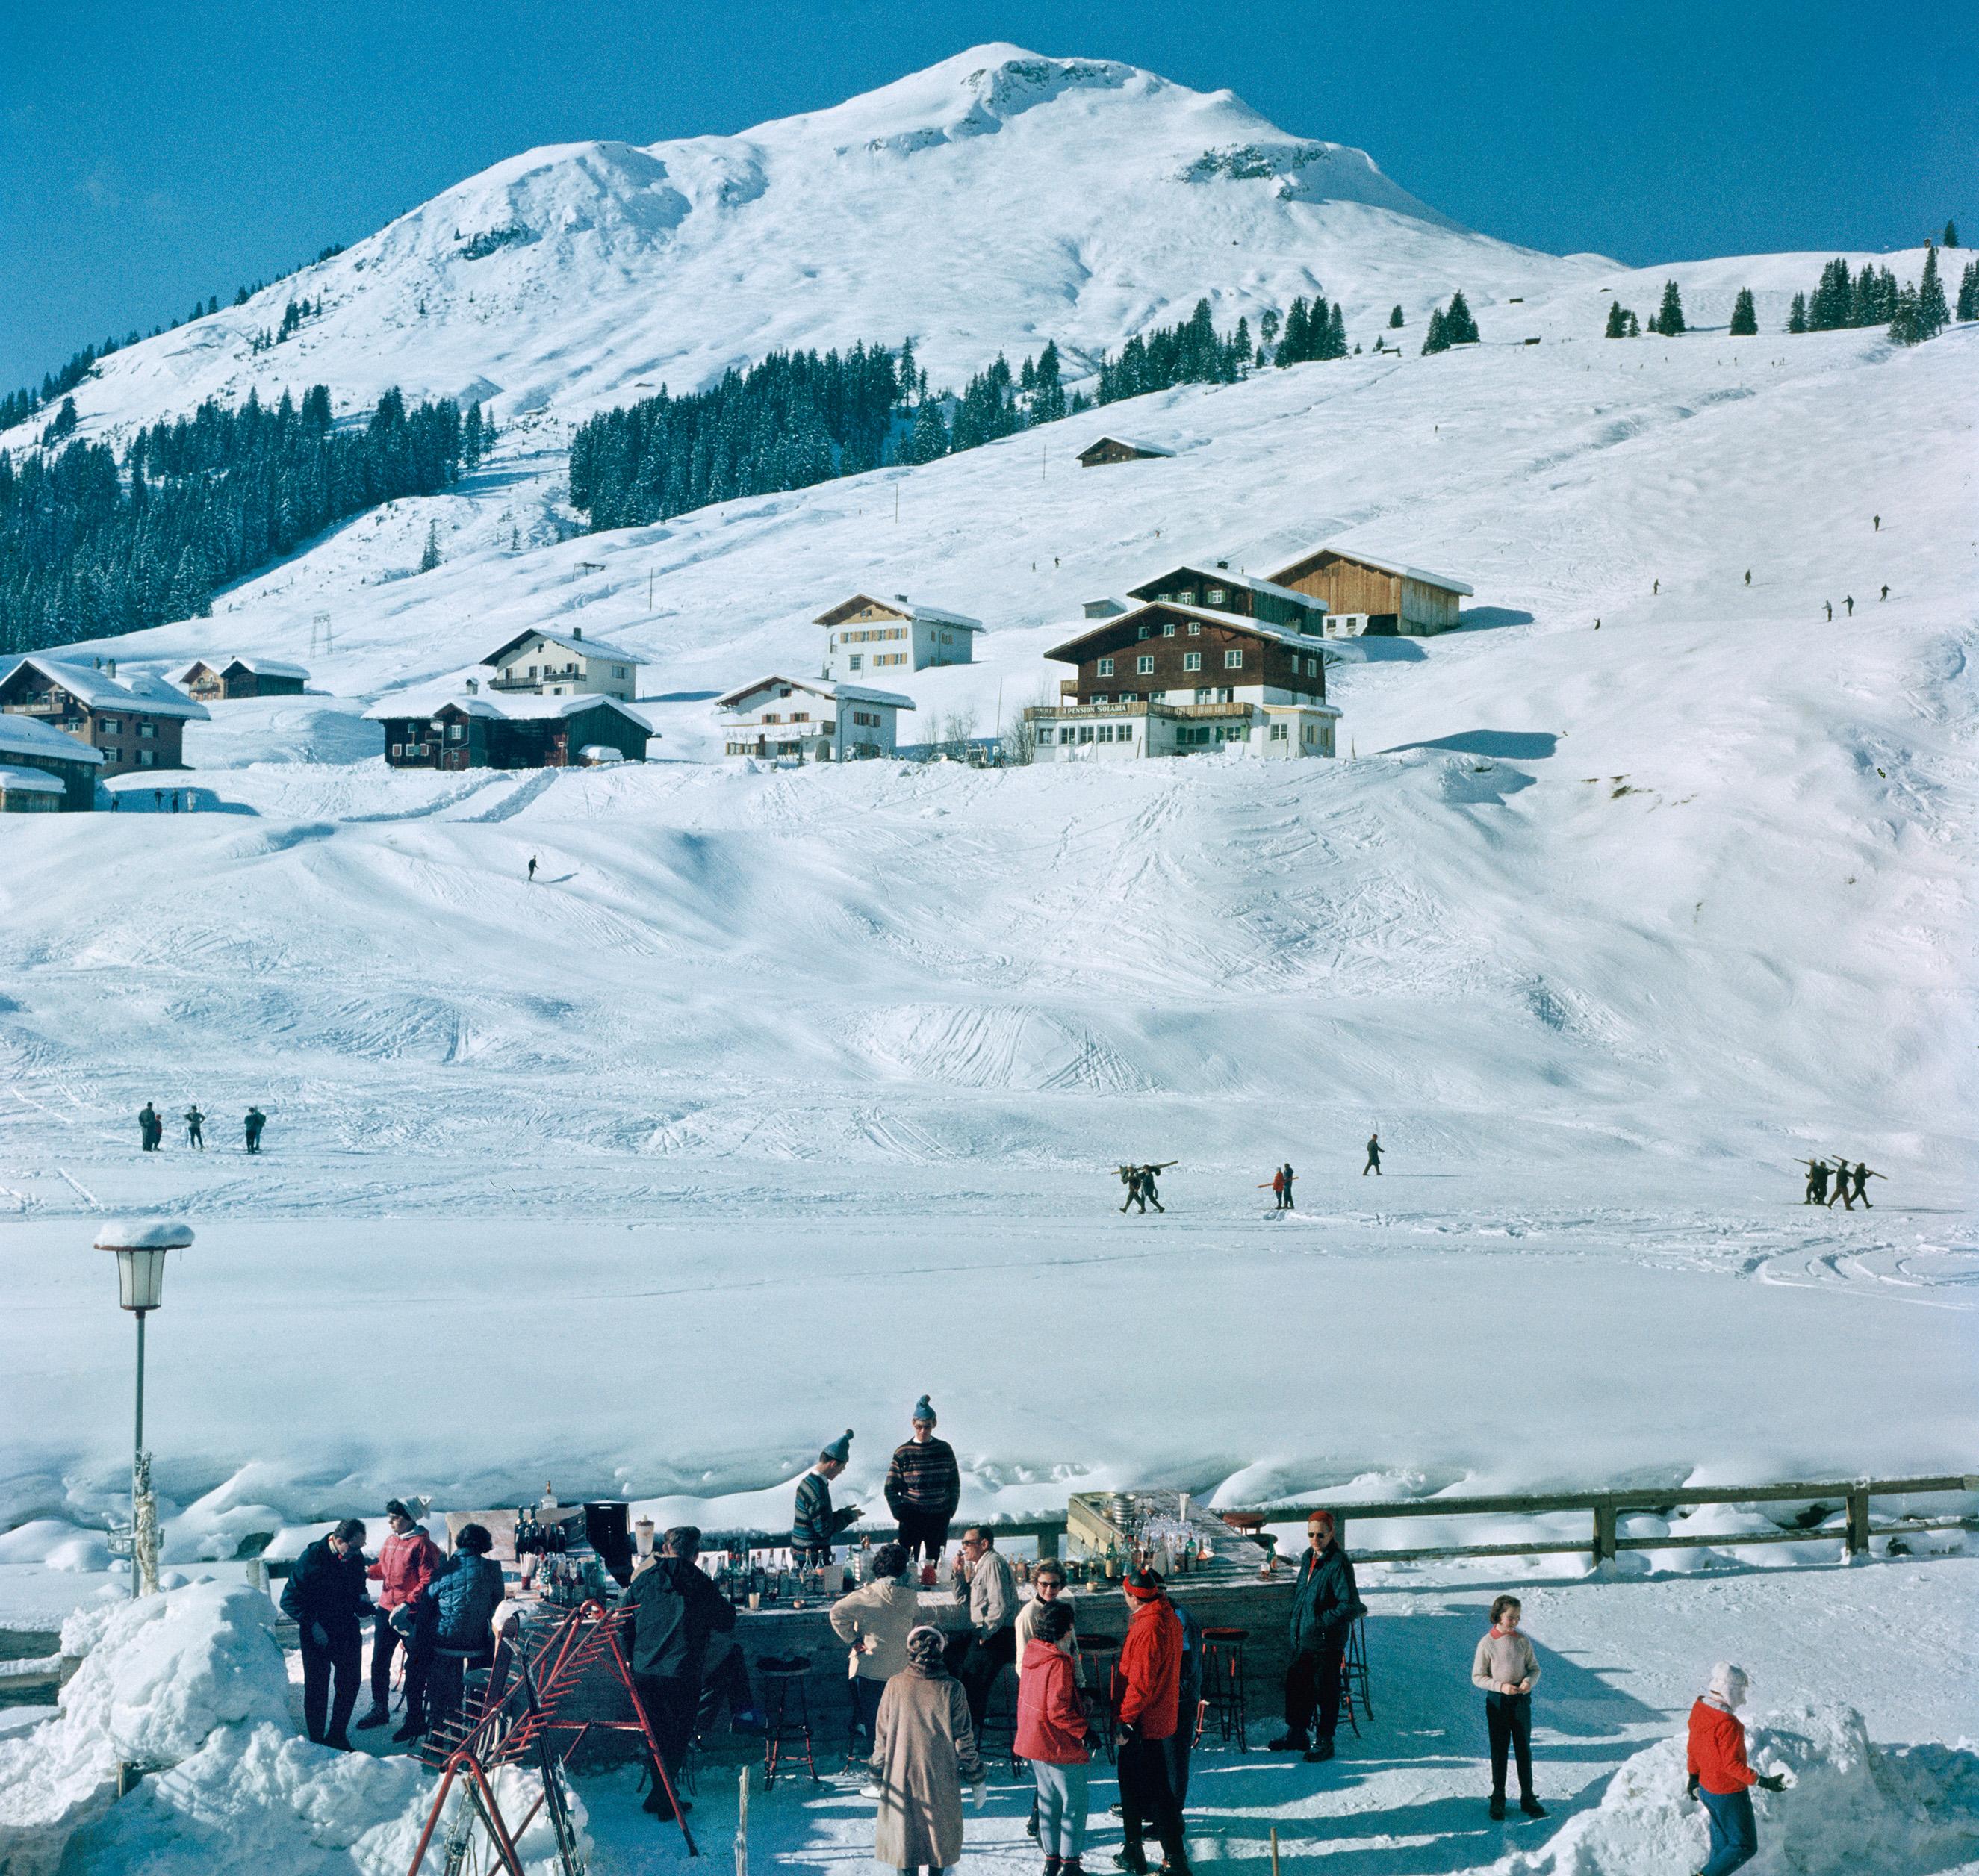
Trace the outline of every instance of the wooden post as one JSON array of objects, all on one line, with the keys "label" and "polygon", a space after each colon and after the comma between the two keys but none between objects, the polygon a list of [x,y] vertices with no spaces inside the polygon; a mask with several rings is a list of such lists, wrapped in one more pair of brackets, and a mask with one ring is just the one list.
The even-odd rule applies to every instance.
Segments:
[{"label": "wooden post", "polygon": [[1868,1555],[1870,1550],[1869,1493],[1866,1487],[1849,1491],[1847,1496],[1845,1556],[1850,1559]]},{"label": "wooden post", "polygon": [[1615,1559],[1618,1554],[1616,1543],[1617,1509],[1613,1500],[1596,1500],[1593,1507],[1593,1561],[1597,1567]]},{"label": "wooden post", "polygon": [[1279,1876],[1279,1849],[1277,1826],[1270,1827],[1269,1837],[1269,1854],[1271,1876]]},{"label": "wooden post", "polygon": [[734,1847],[735,1876],[748,1876],[748,1838],[749,1802],[751,1785],[751,1767],[746,1764],[740,1770],[738,1791],[738,1820]]},{"label": "wooden post", "polygon": [[1039,1561],[1059,1559],[1061,1554],[1059,1532],[1055,1529],[1040,1530],[1037,1536],[1037,1553]]}]

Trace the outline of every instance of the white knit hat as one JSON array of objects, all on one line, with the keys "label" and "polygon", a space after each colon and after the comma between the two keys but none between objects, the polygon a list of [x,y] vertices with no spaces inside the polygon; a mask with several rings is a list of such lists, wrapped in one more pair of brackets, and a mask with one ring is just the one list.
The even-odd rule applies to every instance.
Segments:
[{"label": "white knit hat", "polygon": [[1719,1662],[1713,1666],[1710,1674],[1708,1692],[1722,1700],[1728,1708],[1735,1708],[1743,1702],[1749,1684],[1749,1677],[1742,1669],[1729,1662]]}]

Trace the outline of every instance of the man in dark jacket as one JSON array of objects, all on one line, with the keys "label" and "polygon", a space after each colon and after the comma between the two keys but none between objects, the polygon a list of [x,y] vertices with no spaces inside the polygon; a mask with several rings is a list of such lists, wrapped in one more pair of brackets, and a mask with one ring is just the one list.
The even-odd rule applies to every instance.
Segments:
[{"label": "man in dark jacket", "polygon": [[[1270,1743],[1272,1751],[1301,1751],[1308,1761],[1323,1761],[1334,1756],[1345,1647],[1352,1623],[1364,1612],[1351,1562],[1335,1541],[1333,1515],[1322,1510],[1314,1512],[1308,1521],[1310,1547],[1302,1559],[1294,1589],[1290,1626],[1291,1656],[1284,1685],[1287,1732]],[[1316,1711],[1318,1725],[1317,1739],[1310,1736]]]},{"label": "man in dark jacket", "polygon": [[634,1576],[619,1604],[634,1611],[631,1666],[638,1696],[652,1729],[666,1779],[657,1772],[645,1808],[663,1816],[673,1816],[666,1798],[667,1782],[676,1778],[692,1733],[710,1636],[734,1629],[736,1610],[697,1565],[701,1533],[695,1527],[683,1526],[665,1532],[658,1556]]},{"label": "man in dark jacket", "polygon": [[327,1536],[307,1546],[293,1566],[280,1606],[299,1626],[303,1672],[305,1725],[310,1740],[343,1751],[352,1750],[346,1729],[356,1700],[360,1677],[362,1621],[373,1612],[366,1590],[365,1526],[360,1520],[346,1518]]},{"label": "man in dark jacket", "polygon": [[884,1487],[885,1499],[899,1526],[899,1539],[911,1560],[919,1553],[937,1562],[945,1546],[950,1523],[960,1503],[960,1471],[952,1447],[933,1435],[937,1418],[927,1395],[923,1394],[911,1411],[912,1439],[895,1449]]},{"label": "man in dark jacket", "polygon": [[834,1543],[841,1532],[857,1520],[862,1513],[856,1506],[834,1510],[830,1484],[844,1473],[848,1464],[852,1430],[848,1429],[838,1440],[821,1450],[817,1463],[798,1480],[791,1536],[792,1550],[801,1563],[829,1565]]}]

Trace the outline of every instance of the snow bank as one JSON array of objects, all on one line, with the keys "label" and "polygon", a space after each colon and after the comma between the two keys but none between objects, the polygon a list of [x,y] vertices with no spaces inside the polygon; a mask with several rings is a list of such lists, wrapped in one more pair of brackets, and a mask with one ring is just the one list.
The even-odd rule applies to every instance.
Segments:
[{"label": "snow bank", "polygon": [[[204,1582],[169,1594],[75,1612],[63,1626],[62,1651],[84,1659],[60,1699],[60,1715],[22,1738],[0,1740],[0,1871],[10,1876],[130,1871],[302,1876],[336,1871],[380,1876],[407,1867],[434,1785],[413,1758],[336,1753],[297,1737],[290,1714],[289,1686],[267,1600],[245,1588]],[[532,1869],[550,1870],[555,1845],[540,1822],[521,1843]],[[530,1802],[520,1773],[497,1778],[504,1812],[519,1818]],[[149,1775],[121,1801],[113,1797],[119,1762],[143,1767]]]},{"label": "snow bank", "polygon": [[[1755,1876],[1913,1876],[1953,1868],[1979,1855],[1979,1752],[1934,1744],[1885,1750],[1871,1743],[1861,1715],[1851,1707],[1809,1705],[1779,1713],[1749,1729],[1749,1757],[1756,1768],[1786,1774],[1788,1788],[1778,1795],[1755,1791],[1761,1850],[1749,1868]],[[1513,1852],[1496,1867],[1507,1876],[1661,1876],[1702,1863],[1706,1831],[1702,1808],[1685,1798],[1686,1752],[1682,1738],[1665,1739],[1627,1762],[1610,1782],[1598,1808],[1572,1818],[1541,1850]]]}]

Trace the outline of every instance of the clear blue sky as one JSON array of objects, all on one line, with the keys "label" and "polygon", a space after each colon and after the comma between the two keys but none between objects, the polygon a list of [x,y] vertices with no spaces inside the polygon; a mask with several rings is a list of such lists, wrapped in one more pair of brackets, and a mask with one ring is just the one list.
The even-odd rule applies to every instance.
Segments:
[{"label": "clear blue sky", "polygon": [[0,0],[0,393],[43,373],[86,341],[161,323],[206,297],[285,271],[331,242],[350,243],[452,181],[529,145],[597,137],[636,141],[742,129],[767,118],[823,106],[986,39],[1134,62],[1198,88],[1231,88],[1288,131],[1360,145],[1401,184],[1450,215],[1493,235],[1556,251],[1595,249],[1635,264],[1763,250],[1881,248],[1914,244],[1954,214],[1979,236],[1979,8],[1967,1],[1898,7],[1796,0],[1610,0],[1577,5],[1464,0],[1222,6],[1196,0],[1056,0],[1052,5],[625,0],[144,0],[141,5]]}]

